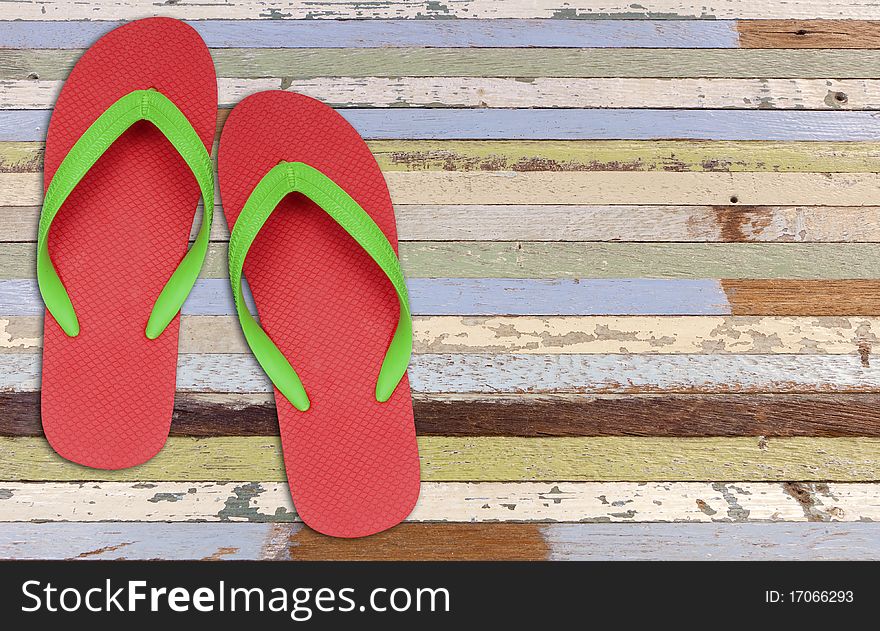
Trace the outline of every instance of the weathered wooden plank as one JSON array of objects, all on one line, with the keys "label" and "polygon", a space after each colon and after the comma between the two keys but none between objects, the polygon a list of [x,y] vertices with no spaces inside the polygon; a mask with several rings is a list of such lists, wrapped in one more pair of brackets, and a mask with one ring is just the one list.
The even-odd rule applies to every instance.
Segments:
[{"label": "weathered wooden plank", "polygon": [[880,560],[880,526],[869,523],[834,524],[802,523],[752,524],[405,524],[365,539],[340,539],[321,536],[299,524],[231,523],[153,523],[149,524],[63,523],[27,524],[7,524],[0,532],[0,559],[190,560],[550,560],[841,560]]},{"label": "weathered wooden plank", "polygon": [[[880,402],[876,394],[849,394],[843,394],[621,395],[416,395],[413,400],[417,434],[424,436],[516,436],[524,437],[586,436],[721,437],[759,436],[772,437],[812,436],[823,437],[880,437]],[[201,393],[177,392],[171,430],[173,436],[269,436],[278,434],[277,414],[272,394]],[[38,392],[0,393],[0,436],[42,436]]]},{"label": "weathered wooden plank", "polygon": [[[678,204],[724,206],[732,204],[755,205],[880,206],[880,173],[827,173],[819,176],[809,173],[744,173],[594,172],[421,172],[387,172],[385,176],[393,202],[405,205],[469,205],[500,204],[514,205],[569,204],[647,204],[674,205]],[[42,173],[0,173],[0,206],[36,206],[42,202]]]},{"label": "weathered wooden plank", "polygon": [[[768,481],[873,481],[880,478],[880,438],[768,438],[764,437],[706,438],[589,437],[573,438],[420,437],[419,442],[422,481],[616,481],[625,482],[731,480]],[[0,479],[38,481],[224,481],[257,480],[276,483],[285,480],[279,439],[272,437],[170,438],[162,451],[147,463],[129,469],[114,471],[91,469],[65,461],[41,438],[0,438],[4,457],[0,463]]]},{"label": "weathered wooden plank", "polygon": [[737,22],[740,46],[747,48],[791,49],[795,48],[844,49],[880,49],[880,22],[855,19],[845,20],[746,20]]},{"label": "weathered wooden plank", "polygon": [[[413,315],[724,315],[732,312],[719,281],[702,279],[566,279],[544,280],[514,279],[427,279],[409,278],[407,284]],[[832,281],[831,301],[825,307],[833,311],[830,315],[880,315],[880,281]],[[229,284],[226,279],[199,279],[183,306],[183,313],[191,315],[230,315],[235,313]],[[44,310],[35,280],[0,280],[0,314],[7,316],[42,315]],[[822,306],[823,284],[831,281],[818,281],[810,298],[812,310],[796,311],[788,315],[811,315]],[[787,300],[790,291],[783,282],[772,290],[782,292],[781,300]],[[750,314],[760,315],[760,307],[749,303]],[[839,302],[853,293],[858,302]],[[766,282],[756,281],[761,292]],[[850,293],[848,284],[857,284]],[[790,283],[804,283],[808,281],[786,281]],[[249,293],[245,293],[246,302],[250,300]]]},{"label": "weathered wooden plank", "polygon": [[546,18],[559,20],[574,19],[650,19],[661,20],[678,18],[725,19],[769,19],[778,18],[825,19],[831,18],[880,19],[880,13],[875,2],[868,0],[852,0],[830,3],[820,0],[800,0],[795,3],[757,3],[747,0],[725,0],[708,3],[685,0],[649,0],[636,5],[623,0],[581,0],[560,4],[555,0],[511,0],[501,3],[491,0],[457,0],[440,4],[429,0],[393,0],[385,2],[365,3],[354,0],[299,1],[295,0],[234,0],[218,5],[184,1],[158,7],[148,0],[122,0],[109,7],[98,0],[49,0],[36,4],[19,0],[11,3],[4,20],[103,20],[134,19],[155,15],[161,15],[191,20],[224,19],[295,19],[324,20],[369,19],[461,19]]},{"label": "weathered wooden plank", "polygon": [[[873,346],[880,342],[880,318],[774,317],[665,317],[661,316],[495,317],[416,316],[413,320],[415,354],[456,353],[593,354],[618,353],[665,354],[869,354]],[[236,317],[227,316],[184,316],[181,323],[180,353],[250,353]],[[42,346],[42,317],[24,317],[0,318],[0,354],[21,353],[38,354]]]},{"label": "weathered wooden plank", "polygon": [[[880,366],[871,364],[867,355],[624,355],[435,354],[414,356],[408,374],[413,391],[419,393],[571,393],[575,394],[668,393],[786,392],[791,393],[836,392],[880,392]],[[250,354],[179,355],[177,371],[177,389],[194,392],[269,392],[271,386],[260,366]],[[1,354],[0,359],[0,391],[17,392],[33,391],[39,388],[40,357],[32,354]]]},{"label": "weathered wooden plank", "polygon": [[[339,111],[366,139],[438,139],[457,140],[480,139],[632,140],[677,139],[749,141],[875,141],[880,135],[880,119],[871,112],[845,111],[725,110],[675,110],[642,108],[595,109],[419,108],[347,108]],[[45,138],[50,110],[0,110],[0,141],[37,141]],[[224,120],[227,110],[221,110],[219,119]]]},{"label": "weathered wooden plank", "polygon": [[[414,315],[538,315],[674,315],[875,316],[880,315],[880,280],[746,280],[670,279],[522,279],[410,278],[407,283]],[[199,279],[184,305],[182,313],[190,315],[230,315],[234,313],[230,287],[226,279]],[[45,312],[34,280],[0,280],[0,313],[3,317],[40,315]]]},{"label": "weathered wooden plank", "polygon": [[[369,145],[384,171],[697,171],[844,172],[875,172],[880,170],[880,145],[875,142],[811,142],[753,141],[588,141],[426,141],[411,140],[407,141],[371,141]],[[20,151],[21,172],[29,169],[29,163],[40,168],[32,152],[41,149],[41,145],[12,145],[10,153]],[[14,154],[7,158],[8,170],[16,170]],[[5,145],[0,145],[0,162],[4,159]]]},{"label": "weathered wooden plank", "polygon": [[769,280],[754,282],[743,280],[728,279],[720,282],[729,303],[732,313],[739,315],[756,315],[761,314],[783,316],[802,314],[813,314],[819,316],[838,316],[848,314],[880,314],[880,305],[876,293],[880,287],[872,281],[824,281],[804,280],[796,282]]},{"label": "weathered wooden plank", "polygon": [[[422,485],[418,502],[407,522],[532,522],[593,523],[614,522],[637,523],[678,522],[802,522],[806,521],[863,522],[880,520],[880,489],[877,484],[835,483],[674,482],[642,483],[548,482],[534,483],[426,483]],[[67,483],[0,482],[0,522],[261,522],[300,522],[286,482],[160,482],[152,483],[90,482]]]},{"label": "weathered wooden plank", "polygon": [[[855,243],[880,241],[880,206],[751,206],[561,205],[397,205],[395,209],[399,236],[402,241],[538,241],[571,242],[619,241],[628,242],[848,242]],[[40,208],[34,207],[0,207],[0,242],[35,242]],[[212,225],[211,238],[216,241],[227,241],[229,236],[225,221],[217,219]],[[215,215],[222,214],[222,208],[215,207]],[[191,239],[199,227],[194,225]]]},{"label": "weathered wooden plank", "polygon": [[[880,243],[604,243],[473,241],[465,242],[411,241],[400,243],[399,254],[404,272],[411,278],[434,278],[448,276],[459,278],[515,278],[678,279],[727,278],[732,279],[775,278],[828,280],[880,278]],[[32,243],[2,243],[0,247],[0,280],[34,278],[36,273],[36,249]],[[227,244],[209,244],[206,260],[201,270],[201,278],[228,278]]]},{"label": "weathered wooden plank", "polygon": [[[734,21],[654,20],[549,20],[531,19],[467,20],[249,20],[210,19],[189,22],[211,48],[348,48],[405,47],[519,47],[672,48],[738,48],[738,35]],[[105,33],[121,25],[118,21],[77,20],[73,21],[0,21],[0,48],[86,48]],[[215,10],[214,18],[222,18],[226,4]]]},{"label": "weathered wooden plank", "polygon": [[[748,141],[552,141],[471,141],[413,140],[391,141],[375,140],[368,143],[383,171],[474,171],[478,172],[511,171],[752,171],[764,172],[855,173],[880,171],[880,144],[873,142],[814,142]],[[36,173],[42,171],[43,142],[1,142],[0,147],[0,172]]]},{"label": "weathered wooden plank", "polygon": [[[211,51],[219,77],[253,78],[258,77],[288,77],[292,80],[331,76],[370,77],[420,76],[425,77],[571,77],[598,78],[619,77],[694,78],[812,78],[835,77],[839,79],[874,78],[880,61],[880,50],[783,49],[686,49],[484,48],[396,48],[392,49],[322,48],[300,49],[216,48]],[[65,79],[83,50],[23,49],[0,48],[0,79]]]},{"label": "weathered wooden plank", "polygon": [[[880,80],[799,79],[611,78],[586,79],[582,78],[421,77],[407,76],[393,78],[344,76],[307,79],[290,79],[286,77],[245,79],[219,78],[218,83],[220,107],[231,107],[244,98],[264,90],[287,90],[316,98],[336,108],[390,107],[541,108],[652,108],[824,110],[880,110]],[[57,80],[0,80],[0,109],[40,109],[52,107],[64,82]]]}]

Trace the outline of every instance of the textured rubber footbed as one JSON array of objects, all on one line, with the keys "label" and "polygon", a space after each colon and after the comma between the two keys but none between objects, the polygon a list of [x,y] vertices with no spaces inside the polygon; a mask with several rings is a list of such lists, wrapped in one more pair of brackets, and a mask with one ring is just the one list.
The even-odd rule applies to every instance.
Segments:
[{"label": "textured rubber footbed", "polygon": [[[48,241],[49,253],[70,296],[81,326],[80,335],[68,338],[47,312],[45,320],[42,378],[42,421],[48,441],[61,456],[78,463],[102,469],[124,468],[147,461],[163,447],[170,427],[175,387],[179,315],[157,340],[148,340],[143,332],[156,298],[186,252],[188,239],[199,199],[199,187],[187,165],[161,133],[148,122],[139,122],[126,131],[93,167],[62,206],[52,226]],[[60,94],[50,121],[45,150],[44,183],[47,187],[57,167],[77,139],[107,107],[132,90],[154,88],[166,95],[186,115],[209,151],[216,129],[217,103],[216,76],[208,49],[194,30],[182,22],[162,17],[133,22],[114,30],[95,43],[76,64]]]},{"label": "textured rubber footbed", "polygon": [[[399,317],[399,303],[392,285],[369,255],[321,209],[302,195],[290,194],[279,204],[256,238],[245,261],[244,274],[251,289],[263,328],[299,374],[312,404],[307,413],[296,410],[276,389],[275,393],[286,469],[296,510],[309,526],[325,534],[344,537],[366,536],[400,523],[411,511],[419,494],[419,466],[409,382],[406,375],[386,404],[375,400],[376,379]],[[248,97],[231,112],[221,136],[217,172],[227,221],[231,227],[256,184],[278,161],[303,162],[321,170],[352,196],[373,218],[396,250],[397,240],[394,212],[382,173],[364,141],[338,113],[317,101],[297,94],[274,91]]]}]

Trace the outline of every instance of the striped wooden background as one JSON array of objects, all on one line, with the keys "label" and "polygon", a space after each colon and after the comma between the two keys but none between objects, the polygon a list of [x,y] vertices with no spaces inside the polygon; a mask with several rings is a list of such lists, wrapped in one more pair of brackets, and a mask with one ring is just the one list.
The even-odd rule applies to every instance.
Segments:
[{"label": "striped wooden background", "polygon": [[[77,0],[16,0],[0,3],[0,486],[0,558],[419,559],[880,559],[880,292],[880,3],[875,0],[701,0],[506,0],[385,0],[227,0],[223,3]],[[42,142],[54,98],[82,49],[120,21],[161,14],[191,21],[211,47],[218,69],[222,115],[243,96],[263,89],[291,89],[331,102],[368,138],[393,191],[415,315],[416,353],[411,371],[424,478],[421,501],[407,524],[366,540],[340,541],[314,534],[299,522],[286,488],[269,385],[246,349],[232,313],[224,262],[228,233],[219,212],[208,263],[184,310],[175,417],[168,445],[153,461],[135,469],[104,473],[63,462],[47,447],[39,424],[39,379],[42,313],[34,278],[34,244],[41,185]]]}]

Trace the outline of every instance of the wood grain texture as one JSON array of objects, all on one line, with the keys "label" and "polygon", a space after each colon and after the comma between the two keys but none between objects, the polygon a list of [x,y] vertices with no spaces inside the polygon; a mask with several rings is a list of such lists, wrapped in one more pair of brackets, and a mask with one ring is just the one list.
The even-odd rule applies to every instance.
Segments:
[{"label": "wood grain texture", "polygon": [[880,302],[877,295],[878,285],[872,281],[834,281],[820,282],[807,280],[794,282],[767,280],[756,282],[732,280],[722,280],[721,285],[730,303],[732,312],[739,315],[750,315],[765,314],[783,316],[808,313],[820,316],[838,316],[846,314],[859,314],[880,313]]},{"label": "wood grain texture", "polygon": [[880,22],[855,19],[846,20],[750,20],[737,22],[740,45],[745,48],[777,48],[794,49],[798,48],[837,49],[880,49]]},{"label": "wood grain texture", "polygon": [[[768,438],[764,437],[710,438],[585,437],[573,438],[468,437],[419,437],[422,481],[431,482],[561,481],[614,481],[629,482],[730,480],[763,481],[867,482],[880,479],[880,438]],[[225,481],[258,480],[277,483],[285,480],[280,443],[277,437],[170,438],[162,451],[148,463],[116,472],[91,469],[67,462],[55,453],[43,438],[0,438],[4,458],[0,463],[0,480],[41,481]]]},{"label": "wood grain texture", "polygon": [[[880,519],[877,484],[841,483],[762,483],[744,482],[574,483],[570,482],[506,483],[423,483],[417,506],[405,521],[476,523],[482,522],[641,523],[672,522],[871,522]],[[287,483],[252,482],[180,482],[134,483],[112,482],[66,483],[0,482],[0,522],[233,522],[288,523],[301,521],[292,503]]]},{"label": "wood grain texture", "polygon": [[[247,96],[266,90],[285,90],[300,93],[320,100],[336,108],[368,107],[381,108],[396,107],[531,108],[650,108],[825,110],[880,110],[880,80],[799,79],[611,78],[586,78],[422,77],[405,76],[394,78],[372,77],[322,77],[311,79],[290,79],[286,77],[243,79],[219,78],[218,83],[220,107],[231,107]],[[57,80],[0,80],[0,109],[40,109],[52,107],[64,82]]]},{"label": "wood grain texture", "polygon": [[636,5],[623,0],[580,0],[564,3],[564,8],[555,0],[508,0],[502,3],[491,0],[460,0],[441,4],[428,0],[394,0],[378,3],[365,3],[354,0],[314,0],[310,1],[284,0],[229,0],[221,6],[188,1],[182,1],[160,7],[144,0],[124,0],[109,6],[97,0],[47,0],[37,5],[29,2],[12,2],[3,20],[101,20],[134,19],[151,15],[165,15],[182,19],[309,19],[313,20],[376,19],[464,19],[545,18],[561,20],[574,19],[646,19],[698,18],[705,19],[850,18],[880,19],[880,11],[872,0],[849,0],[831,3],[821,0],[800,0],[794,3],[758,3],[748,0],[717,0],[708,3],[689,0],[647,0]]},{"label": "wood grain texture", "polygon": [[[582,436],[719,437],[761,436],[770,437],[880,437],[880,401],[877,394],[826,394],[602,395],[517,395],[416,395],[413,401],[417,434],[424,436],[459,436],[573,437]],[[170,435],[201,437],[234,436],[273,436],[279,432],[274,400],[270,394],[201,393],[177,392]],[[0,393],[0,436],[42,436],[39,408],[39,392]]]},{"label": "wood grain texture", "polygon": [[315,560],[328,559],[393,560],[617,560],[624,559],[667,560],[880,560],[880,526],[869,523],[837,524],[803,523],[755,524],[407,524],[366,539],[345,540],[320,536],[298,524],[173,523],[167,524],[46,523],[42,524],[7,524],[0,532],[0,559],[190,560]]},{"label": "wood grain texture", "polygon": [[[880,365],[870,363],[868,356],[845,355],[625,355],[434,354],[414,356],[407,373],[414,393],[487,394],[502,393],[619,394],[662,393],[745,393],[880,392]],[[270,392],[270,383],[259,365],[251,355],[212,354],[208,355],[179,355],[177,370],[177,389],[190,392],[247,393]],[[0,391],[29,392],[39,388],[40,357],[32,354],[2,354],[0,358]]]},{"label": "wood grain texture", "polygon": [[[511,141],[376,140],[367,142],[383,171],[474,171],[478,172],[511,171],[672,171],[747,172],[872,173],[880,170],[880,145],[875,142],[817,142],[747,141],[616,141],[586,140],[577,141],[531,140]],[[43,142],[0,142],[0,173],[39,173],[42,169]]]},{"label": "wood grain texture", "polygon": [[[880,343],[880,318],[766,317],[689,317],[637,316],[529,317],[525,316],[493,317],[416,316],[413,320],[413,350],[416,355],[445,353],[596,354],[828,354],[869,355],[876,344]],[[179,351],[185,354],[212,353],[247,354],[251,352],[244,339],[237,318],[228,316],[182,316]],[[38,354],[42,346],[42,318],[24,316],[0,319],[0,354],[23,353]]]},{"label": "wood grain texture", "polygon": [[[435,108],[346,108],[338,111],[367,140],[443,139],[448,140],[540,140],[664,140],[675,139],[745,141],[873,141],[880,135],[880,119],[871,111],[734,110],[680,110],[637,108],[589,109]],[[49,110],[0,110],[0,141],[37,141],[45,138],[50,116]],[[223,123],[229,110],[219,110],[218,123]]]},{"label": "wood grain texture", "polygon": [[[523,279],[573,278],[614,279],[702,279],[706,278],[755,279],[867,280],[880,278],[880,244],[842,243],[604,243],[475,241],[469,242],[412,241],[400,243],[399,254],[403,270],[409,278],[500,278]],[[0,280],[27,279],[36,276],[36,249],[32,243],[0,243]],[[208,253],[200,274],[202,278],[228,278],[228,257],[226,243],[208,245]]]},{"label": "wood grain texture", "polygon": [[[728,206],[732,204],[751,205],[880,206],[880,174],[876,173],[764,173],[577,172],[497,172],[491,173],[426,171],[422,172],[389,172],[384,175],[395,204],[477,205],[488,204],[538,205],[545,204],[643,204]],[[36,206],[42,203],[42,177],[40,173],[0,173],[0,206]]]},{"label": "wood grain texture", "polygon": [[[218,76],[225,78],[287,77],[293,80],[332,76],[367,77],[496,77],[551,78],[555,77],[610,78],[803,78],[874,79],[880,60],[880,50],[782,49],[648,49],[628,48],[606,49],[567,48],[405,48],[383,49],[331,48],[294,49],[276,48],[215,48],[211,50]],[[0,48],[0,79],[64,80],[83,50]]]}]

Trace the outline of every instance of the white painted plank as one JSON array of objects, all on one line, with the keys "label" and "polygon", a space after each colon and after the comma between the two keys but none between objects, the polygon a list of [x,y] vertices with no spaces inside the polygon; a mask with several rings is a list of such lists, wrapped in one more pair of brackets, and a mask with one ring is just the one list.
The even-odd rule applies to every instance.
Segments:
[{"label": "white painted plank", "polygon": [[[219,78],[218,83],[220,107],[231,107],[247,96],[261,91],[283,89],[304,94],[323,101],[334,107],[389,107],[588,108],[694,108],[860,110],[880,110],[880,79],[795,79],[783,78],[727,79],[695,78],[548,78],[438,77],[322,77],[289,81],[279,78]],[[0,80],[0,109],[43,109],[52,107],[64,82],[55,80]]]},{"label": "white painted plank", "polygon": [[[435,483],[424,482],[417,507],[406,520],[417,522],[683,522],[880,521],[880,485],[872,483],[834,483],[668,482],[636,483],[607,482]],[[76,521],[81,522],[119,521],[154,522],[218,521],[283,522],[300,521],[290,500],[288,484],[273,482],[159,482],[147,483],[101,482],[47,483],[0,482],[0,522]]]}]

